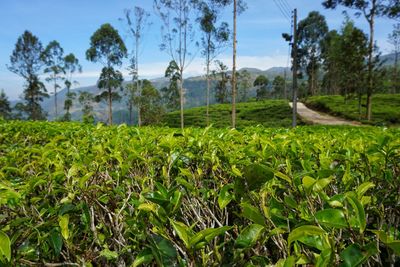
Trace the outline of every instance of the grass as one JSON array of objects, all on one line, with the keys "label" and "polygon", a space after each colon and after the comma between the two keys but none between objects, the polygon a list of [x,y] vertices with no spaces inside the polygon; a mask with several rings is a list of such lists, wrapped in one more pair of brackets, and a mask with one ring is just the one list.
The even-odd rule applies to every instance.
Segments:
[{"label": "grass", "polygon": [[303,102],[310,108],[336,116],[352,120],[358,120],[364,123],[376,125],[385,125],[389,126],[400,125],[400,94],[377,94],[373,95],[372,106],[372,121],[368,122],[366,119],[366,109],[365,105],[366,101],[366,97],[364,97],[362,102],[364,106],[362,107],[361,116],[361,120],[358,109],[358,102],[357,98],[349,99],[346,104],[343,96],[317,96],[311,97]]},{"label": "grass", "polygon": [[[237,103],[237,127],[240,128],[251,126],[261,125],[267,127],[290,127],[292,119],[292,110],[289,106],[287,101],[283,100],[267,100],[263,101],[260,101]],[[210,105],[210,124],[217,128],[229,127],[231,124],[231,104],[216,104],[214,105]],[[204,106],[184,110],[184,118],[185,126],[190,127],[206,127],[206,107]],[[173,127],[180,127],[180,111],[174,111],[165,115],[163,122],[166,126]]]}]

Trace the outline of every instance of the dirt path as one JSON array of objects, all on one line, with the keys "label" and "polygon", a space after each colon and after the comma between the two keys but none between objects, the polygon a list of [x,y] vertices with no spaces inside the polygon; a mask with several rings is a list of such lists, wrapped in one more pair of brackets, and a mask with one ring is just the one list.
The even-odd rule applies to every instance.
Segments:
[{"label": "dirt path", "polygon": [[[299,102],[297,104],[297,112],[298,114],[304,121],[309,122],[313,124],[330,125],[345,125],[358,126],[362,125],[359,122],[351,121],[335,117],[325,114],[314,111],[306,107],[303,103]],[[292,102],[288,104],[292,107]]]}]

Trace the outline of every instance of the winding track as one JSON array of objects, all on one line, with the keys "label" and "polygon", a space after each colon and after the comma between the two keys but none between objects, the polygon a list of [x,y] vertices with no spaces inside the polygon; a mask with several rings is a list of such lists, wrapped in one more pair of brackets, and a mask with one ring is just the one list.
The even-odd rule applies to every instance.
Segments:
[{"label": "winding track", "polygon": [[[297,112],[298,114],[304,121],[309,122],[313,124],[328,125],[343,125],[358,126],[362,125],[358,122],[354,121],[350,121],[322,113],[317,112],[310,109],[306,107],[303,103],[299,102],[297,102]],[[288,104],[292,107],[292,102]]]}]

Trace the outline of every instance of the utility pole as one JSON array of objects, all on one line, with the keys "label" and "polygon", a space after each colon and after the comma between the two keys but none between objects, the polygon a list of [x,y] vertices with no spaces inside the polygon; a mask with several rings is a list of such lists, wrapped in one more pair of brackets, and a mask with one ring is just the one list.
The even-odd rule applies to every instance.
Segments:
[{"label": "utility pole", "polygon": [[292,127],[296,127],[297,125],[297,73],[297,23],[297,9],[294,9],[293,16],[293,42],[292,46],[293,56],[292,54],[293,62],[293,68],[292,66],[293,74],[293,93],[292,108],[293,112]]}]

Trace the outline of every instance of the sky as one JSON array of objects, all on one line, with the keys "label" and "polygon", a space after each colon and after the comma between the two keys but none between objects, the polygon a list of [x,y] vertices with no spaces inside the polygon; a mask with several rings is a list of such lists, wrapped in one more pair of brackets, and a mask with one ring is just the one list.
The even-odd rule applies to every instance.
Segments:
[{"label": "sky", "polygon": [[[161,22],[154,12],[153,7],[153,0],[0,0],[0,89],[4,89],[10,100],[17,100],[21,95],[23,91],[24,80],[7,69],[12,51],[19,36],[27,29],[37,36],[45,47],[51,40],[57,40],[64,49],[65,54],[73,52],[78,58],[83,68],[83,72],[74,76],[81,86],[88,86],[96,84],[102,66],[86,60],[85,53],[89,47],[91,35],[104,23],[110,23],[116,28],[124,39],[128,49],[132,46],[132,41],[127,37],[125,25],[118,19],[124,17],[124,10],[138,6],[145,8],[151,15],[150,20],[152,24],[146,31],[143,37],[139,60],[139,70],[142,78],[151,78],[162,77],[170,59],[169,55],[159,49],[161,41]],[[290,31],[290,22],[281,12],[274,0],[247,0],[247,10],[238,17],[238,68],[249,67],[265,70],[272,67],[288,65],[288,45],[280,35]],[[290,8],[297,8],[299,20],[304,19],[310,11],[318,11],[325,16],[330,29],[340,29],[344,19],[343,9],[327,10],[322,7],[320,0],[286,0]],[[395,21],[379,17],[376,28],[376,39],[382,53],[387,55],[391,50],[387,38]],[[187,77],[200,75],[204,73],[204,60],[196,49],[194,59],[185,71]],[[363,17],[358,18],[354,17],[354,11],[347,10],[349,15],[355,22],[356,26],[368,33],[368,25]],[[230,67],[232,62],[231,49],[227,48],[218,58]],[[220,17],[220,21],[226,21],[231,24],[232,10],[226,9]],[[122,72],[127,76],[127,61],[121,68]],[[197,30],[195,38],[201,37]]]}]

